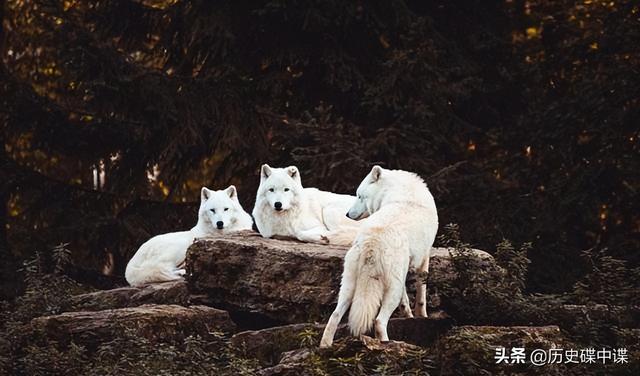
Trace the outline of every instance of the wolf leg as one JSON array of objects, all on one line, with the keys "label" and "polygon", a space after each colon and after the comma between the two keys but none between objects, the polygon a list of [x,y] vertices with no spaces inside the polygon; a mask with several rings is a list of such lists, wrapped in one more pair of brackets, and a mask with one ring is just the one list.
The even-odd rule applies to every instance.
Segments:
[{"label": "wolf leg", "polygon": [[327,229],[323,227],[319,226],[310,229],[296,232],[296,238],[301,241],[308,242],[318,243],[323,244],[328,244],[329,240],[327,236],[328,234]]},{"label": "wolf leg", "polygon": [[400,306],[400,309],[403,315],[408,318],[412,318],[414,317],[411,309],[409,298],[407,294],[406,287],[405,287],[402,298]]},{"label": "wolf leg", "polygon": [[322,348],[331,347],[337,327],[347,310],[351,305],[355,289],[357,262],[357,252],[351,252],[351,249],[345,257],[345,264],[336,308],[332,314],[326,326],[319,346]]},{"label": "wolf leg", "polygon": [[336,309],[335,309],[330,318],[326,326],[320,343],[320,347],[323,348],[329,347],[332,345],[336,330],[342,318],[350,306],[353,295],[353,288],[351,288],[349,292],[345,290],[341,289]]},{"label": "wolf leg", "polygon": [[358,228],[354,226],[345,226],[338,229],[328,231],[326,236],[328,239],[328,243],[337,245],[350,246],[356,238],[358,232]]},{"label": "wolf leg", "polygon": [[403,294],[406,295],[406,288],[397,281],[394,281],[385,292],[382,300],[380,309],[375,320],[375,327],[376,337],[381,341],[389,341],[387,330],[387,325],[390,317],[403,299]]},{"label": "wolf leg", "polygon": [[416,317],[427,317],[426,306],[426,278],[428,273],[429,267],[429,258],[427,257],[423,262],[421,266],[417,269],[418,275],[415,283],[416,289],[416,298],[415,302],[414,313]]}]

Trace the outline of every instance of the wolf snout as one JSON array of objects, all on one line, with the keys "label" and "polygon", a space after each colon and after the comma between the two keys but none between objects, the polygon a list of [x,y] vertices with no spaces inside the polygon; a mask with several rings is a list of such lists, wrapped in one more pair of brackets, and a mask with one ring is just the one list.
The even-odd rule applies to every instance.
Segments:
[{"label": "wolf snout", "polygon": [[218,221],[216,224],[217,228],[219,229],[223,229],[224,225],[223,221]]},{"label": "wolf snout", "polygon": [[275,209],[278,210],[282,210],[282,203],[280,202],[275,202],[274,205]]}]

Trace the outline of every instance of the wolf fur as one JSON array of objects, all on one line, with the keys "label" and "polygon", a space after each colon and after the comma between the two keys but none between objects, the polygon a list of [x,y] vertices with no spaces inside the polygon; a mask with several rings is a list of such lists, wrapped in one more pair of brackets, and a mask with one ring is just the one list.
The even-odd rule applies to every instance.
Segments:
[{"label": "wolf fur", "polygon": [[253,222],[251,216],[244,211],[238,199],[236,187],[232,185],[225,190],[213,191],[203,186],[201,192],[201,201],[198,213],[198,223],[190,230],[163,234],[153,237],[142,245],[129,262],[126,268],[125,277],[131,286],[138,286],[150,283],[177,280],[182,278],[185,274],[184,263],[187,249],[195,239],[201,237],[221,235],[242,230],[251,230]]},{"label": "wolf fur", "polygon": [[[411,316],[405,285],[407,272],[411,269],[425,275],[428,271],[430,251],[437,232],[438,220],[435,202],[424,181],[415,174],[400,170],[389,170],[375,165],[357,189],[357,200],[347,213],[348,217],[363,220],[355,240],[345,257],[344,267],[337,305],[326,326],[320,344],[321,348],[331,346],[339,322],[349,307],[349,325],[352,335],[366,334],[374,325],[376,338],[388,342],[387,323],[394,310],[401,304],[406,315]],[[415,317],[426,317],[426,283],[422,277],[416,281]]]},{"label": "wolf fur", "polygon": [[344,216],[348,209],[355,201],[355,196],[337,194],[319,190],[315,188],[303,188],[298,168],[294,166],[283,168],[272,168],[266,164],[261,167],[261,179],[257,193],[256,202],[252,212],[257,227],[261,235],[267,239],[275,236],[292,237],[302,241],[308,242],[350,245],[355,237],[359,223]]}]

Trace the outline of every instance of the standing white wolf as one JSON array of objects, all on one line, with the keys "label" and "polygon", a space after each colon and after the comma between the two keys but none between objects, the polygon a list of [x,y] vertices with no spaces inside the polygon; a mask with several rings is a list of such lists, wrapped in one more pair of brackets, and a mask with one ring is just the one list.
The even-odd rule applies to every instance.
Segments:
[{"label": "standing white wolf", "polygon": [[261,179],[257,193],[256,202],[252,213],[257,227],[261,235],[266,238],[277,236],[292,237],[302,241],[309,242],[350,245],[356,234],[359,223],[346,217],[345,213],[355,201],[355,197],[323,191],[313,188],[303,188],[299,171],[295,166],[284,168],[272,168],[265,163],[261,169]]},{"label": "standing white wolf", "polygon": [[193,242],[195,238],[218,235],[243,230],[251,230],[253,222],[251,216],[244,211],[238,199],[236,187],[232,185],[225,190],[213,191],[203,186],[201,193],[201,201],[198,214],[198,222],[191,230],[157,235],[143,244],[129,262],[126,268],[125,277],[131,286],[138,286],[150,283],[177,280],[182,278],[186,272],[183,266],[187,249]]},{"label": "standing white wolf", "polygon": [[[388,341],[387,324],[392,313],[402,302],[406,315],[411,315],[405,284],[408,269],[414,269],[421,274],[428,273],[430,252],[438,227],[438,220],[435,202],[424,181],[415,174],[399,170],[388,170],[375,165],[357,189],[357,200],[347,214],[350,218],[357,219],[365,218],[352,247],[345,256],[343,273],[337,306],[325,328],[320,346],[325,347],[331,346],[339,322],[350,306],[349,325],[352,334],[357,336],[366,333],[375,324],[375,336],[382,341]],[[426,284],[418,278],[416,286],[415,316],[426,317]]]}]

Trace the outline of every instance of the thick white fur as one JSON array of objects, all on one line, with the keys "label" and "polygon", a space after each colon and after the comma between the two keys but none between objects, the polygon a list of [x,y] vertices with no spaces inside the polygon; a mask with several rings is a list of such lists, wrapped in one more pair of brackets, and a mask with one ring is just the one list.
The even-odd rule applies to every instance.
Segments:
[{"label": "thick white fur", "polygon": [[272,168],[266,164],[261,167],[261,179],[257,193],[256,202],[252,213],[257,227],[261,235],[267,239],[275,236],[292,237],[302,241],[309,242],[350,245],[355,237],[359,223],[346,217],[347,210],[355,201],[355,196],[336,194],[312,188],[303,188],[297,167],[293,166],[285,168]]},{"label": "thick white fur", "polygon": [[129,262],[126,268],[125,277],[131,286],[138,286],[150,283],[177,280],[182,278],[185,273],[183,266],[187,249],[196,238],[210,236],[221,235],[237,231],[251,229],[253,221],[250,215],[245,212],[238,200],[236,189],[233,185],[224,190],[213,191],[203,186],[201,193],[201,202],[198,214],[198,222],[191,230],[162,234],[154,237],[143,244]]},{"label": "thick white fur", "polygon": [[[376,165],[357,188],[358,198],[347,214],[351,218],[363,220],[355,241],[345,257],[343,273],[337,306],[325,328],[320,347],[331,347],[338,324],[349,307],[349,327],[353,335],[363,335],[375,325],[376,338],[388,342],[387,323],[394,310],[401,304],[406,315],[411,316],[405,289],[406,276],[409,269],[427,274],[429,266],[430,251],[436,235],[438,226],[437,212],[434,200],[423,180],[413,173],[399,170],[387,170]],[[414,312],[417,317],[426,317],[426,284],[419,279],[416,283],[416,298]]]}]

